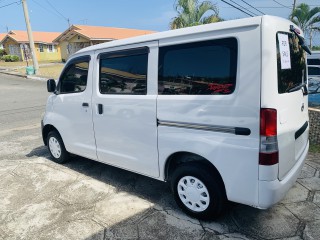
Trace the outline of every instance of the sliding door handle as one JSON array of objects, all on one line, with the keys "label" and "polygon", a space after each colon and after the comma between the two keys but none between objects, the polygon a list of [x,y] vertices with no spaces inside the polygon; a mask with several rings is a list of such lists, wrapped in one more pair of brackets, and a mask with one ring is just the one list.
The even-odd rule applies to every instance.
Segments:
[{"label": "sliding door handle", "polygon": [[99,114],[103,114],[103,105],[102,104],[98,104],[98,112]]},{"label": "sliding door handle", "polygon": [[89,103],[84,102],[83,104],[82,102],[82,106],[85,107],[89,107]]}]

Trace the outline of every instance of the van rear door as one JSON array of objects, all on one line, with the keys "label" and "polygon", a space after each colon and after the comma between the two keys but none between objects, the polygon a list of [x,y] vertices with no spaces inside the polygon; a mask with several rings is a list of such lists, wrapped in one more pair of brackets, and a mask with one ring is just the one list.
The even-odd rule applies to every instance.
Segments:
[{"label": "van rear door", "polygon": [[[280,135],[278,140],[279,152],[279,180],[283,179],[288,171],[293,167],[302,154],[306,147],[308,142],[308,104],[307,81],[306,58],[306,53],[302,48],[296,35],[290,32],[286,32],[278,31],[276,36],[277,52],[277,78],[280,109],[279,116],[280,123],[278,126]],[[289,51],[286,53],[284,45],[288,44]],[[288,60],[287,64],[283,62]]]},{"label": "van rear door", "polygon": [[[262,16],[262,62],[261,95],[261,108],[274,109],[276,110],[277,127],[276,132],[278,156],[278,167],[274,164],[272,168],[274,172],[278,171],[277,176],[279,180],[283,180],[287,174],[303,155],[307,151],[309,126],[308,125],[308,103],[307,86],[304,86],[307,82],[306,52],[299,43],[299,37],[303,38],[303,33],[298,30],[300,33],[298,38],[291,30],[299,28],[288,20],[276,17],[268,16]],[[267,180],[276,180],[271,177]]]}]

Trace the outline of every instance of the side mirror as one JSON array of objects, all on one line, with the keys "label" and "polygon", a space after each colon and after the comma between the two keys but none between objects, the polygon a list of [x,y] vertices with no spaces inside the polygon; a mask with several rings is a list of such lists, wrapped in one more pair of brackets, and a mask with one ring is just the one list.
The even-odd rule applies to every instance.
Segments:
[{"label": "side mirror", "polygon": [[47,88],[48,92],[55,92],[56,88],[56,83],[54,79],[51,79],[47,80]]}]

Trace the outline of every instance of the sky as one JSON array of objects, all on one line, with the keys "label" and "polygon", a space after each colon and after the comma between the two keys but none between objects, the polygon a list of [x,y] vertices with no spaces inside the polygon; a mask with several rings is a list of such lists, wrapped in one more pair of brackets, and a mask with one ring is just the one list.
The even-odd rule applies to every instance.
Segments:
[{"label": "sky", "polygon": [[[64,32],[69,26],[68,19],[71,24],[128,28],[142,29],[146,30],[163,31],[168,30],[170,21],[176,14],[174,7],[175,0],[27,0],[29,10],[31,25],[33,31],[49,31]],[[19,0],[0,0],[0,33],[9,30],[26,30],[22,6]],[[274,15],[287,18],[291,12],[292,5],[294,0],[246,0],[246,2],[257,8],[262,12],[269,15]],[[242,18],[249,16],[219,0],[211,0],[219,7],[219,15],[226,20]],[[320,0],[297,0],[297,5],[303,2],[309,4],[311,7],[320,6]],[[226,0],[229,2],[234,2],[247,7],[242,0]],[[262,14],[251,8],[249,9],[257,14]],[[319,38],[319,33],[316,38]]]}]

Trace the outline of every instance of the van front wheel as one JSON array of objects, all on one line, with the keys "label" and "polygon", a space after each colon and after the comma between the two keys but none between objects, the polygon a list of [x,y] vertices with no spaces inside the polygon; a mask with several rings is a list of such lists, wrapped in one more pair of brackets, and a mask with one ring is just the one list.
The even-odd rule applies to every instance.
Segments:
[{"label": "van front wheel", "polygon": [[177,204],[181,207],[184,212],[193,217],[206,220],[218,217],[223,211],[227,201],[223,185],[215,175],[214,173],[210,172],[206,167],[201,164],[193,163],[185,163],[176,169],[171,180],[171,187]]},{"label": "van front wheel", "polygon": [[69,153],[66,150],[63,142],[62,139],[59,134],[55,131],[50,131],[47,137],[47,145],[51,156],[56,163],[63,163],[67,161],[69,157]]}]

